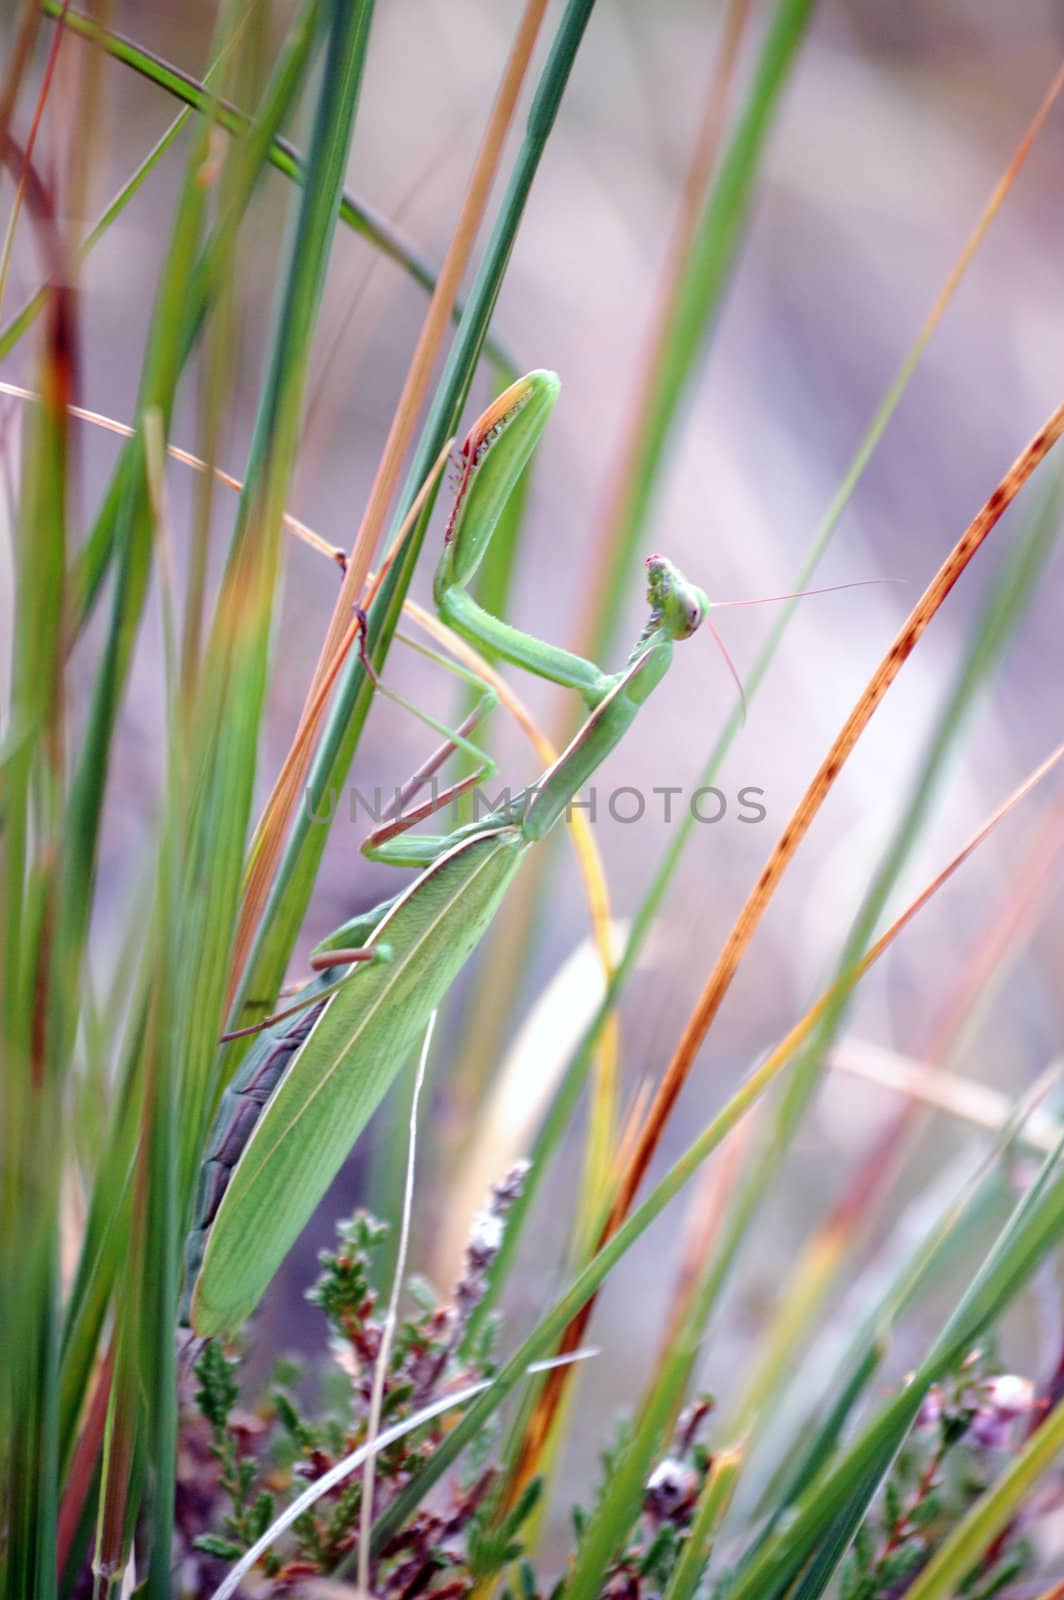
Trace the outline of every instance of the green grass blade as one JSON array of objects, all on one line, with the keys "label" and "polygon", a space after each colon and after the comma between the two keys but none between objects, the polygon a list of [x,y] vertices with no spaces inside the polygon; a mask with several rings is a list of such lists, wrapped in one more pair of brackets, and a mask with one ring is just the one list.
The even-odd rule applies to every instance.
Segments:
[{"label": "green grass blade", "polygon": [[[138,406],[139,417],[152,408],[160,411],[164,444],[168,435],[173,391],[193,352],[209,310],[224,290],[224,273],[232,255],[236,231],[262,176],[274,132],[287,116],[301,88],[318,33],[323,0],[313,0],[305,5],[290,30],[264,95],[258,118],[246,126],[243,141],[232,149],[222,186],[226,204],[193,264],[187,266],[179,303],[171,308],[179,320],[169,337],[168,378],[162,392],[170,395],[170,406],[164,407],[159,399],[145,398]],[[138,526],[148,522],[145,463],[142,441],[136,436],[124,449],[89,534],[72,568],[74,627],[79,629],[94,603],[119,540],[119,534],[135,508]],[[228,182],[228,172],[235,171],[236,179]],[[202,137],[194,148],[203,151]],[[201,168],[193,163],[194,176]]]},{"label": "green grass blade", "polygon": [[722,160],[690,250],[656,371],[652,374],[640,447],[633,459],[627,493],[616,528],[607,573],[598,585],[599,605],[588,643],[591,659],[601,660],[608,650],[660,478],[675,431],[680,409],[716,318],[747,227],[764,149],[815,8],[815,0],[777,0],[766,30],[751,87]]},{"label": "green grass blade", "polygon": [[663,1600],[693,1600],[710,1557],[714,1539],[727,1511],[742,1462],[742,1447],[715,1452],[691,1525],[689,1533],[663,1595]]},{"label": "green grass blade", "polygon": [[[63,0],[40,0],[42,12],[85,39],[89,40],[193,110],[213,118],[231,133],[243,134],[253,120],[237,106],[217,99],[209,90],[210,73],[201,80],[167,62],[152,51],[74,11],[64,9]],[[405,272],[418,285],[431,294],[436,284],[434,268],[386,218],[361,199],[343,190],[339,200],[340,220]],[[276,133],[271,140],[266,158],[276,170],[301,185],[306,181],[308,159],[287,139]],[[484,353],[494,366],[503,386],[517,377],[519,370],[512,355],[496,337],[489,333],[484,340]],[[17,341],[25,327],[12,325],[0,332],[0,356]],[[455,303],[455,318],[461,315],[462,303]],[[17,321],[27,316],[29,307],[20,312]]]},{"label": "green grass blade", "polygon": [[61,1153],[57,1138],[69,1066],[56,1046],[77,1007],[74,994],[52,991],[57,965],[55,930],[66,742],[62,669],[66,594],[68,423],[66,404],[76,365],[76,332],[73,295],[54,281],[48,295],[48,319],[38,368],[42,399],[26,429],[21,465],[21,494],[14,530],[14,558],[19,597],[11,639],[10,741],[5,752],[3,837],[0,855],[0,1036],[4,1042],[0,1098],[0,1343],[7,1362],[0,1374],[0,1479],[4,1484],[5,1537],[0,1550],[0,1587],[33,1600],[50,1600],[56,1581],[60,1201]]},{"label": "green grass blade", "polygon": [[963,1580],[981,1554],[1023,1506],[1040,1477],[1054,1465],[1064,1447],[1064,1402],[1058,1402],[996,1482],[955,1526],[938,1547],[932,1559],[907,1590],[907,1600],[941,1600],[960,1591]]},{"label": "green grass blade", "polygon": [[[290,242],[283,287],[277,305],[270,357],[219,605],[205,659],[191,744],[190,768],[196,783],[186,859],[187,884],[183,947],[191,953],[178,1004],[187,1019],[184,1092],[187,1117],[181,1192],[188,1195],[204,1121],[210,1108],[215,1042],[220,1031],[229,952],[238,904],[266,682],[273,603],[278,578],[285,502],[298,448],[305,378],[337,216],[337,204],[354,124],[373,8],[369,0],[353,6],[330,0],[327,53],[312,143],[310,173]],[[199,885],[210,883],[211,895],[205,900]]]},{"label": "green grass blade", "polygon": [[[100,240],[134,197],[174,143],[192,115],[192,106],[187,106],[171,123],[117,191],[90,229],[78,249],[78,262],[82,264]],[[0,331],[0,359],[7,356],[40,315],[47,300],[47,287],[41,287]],[[202,110],[209,113],[213,102],[207,91],[236,40],[236,34],[205,74],[202,85],[204,92]],[[57,17],[62,9],[61,5],[55,8]]]},{"label": "green grass blade", "polygon": [[[393,525],[397,531],[448,437],[454,433],[472,381],[533,182],[595,1],[568,0],[534,95],[525,132],[486,251],[469,296],[414,457]],[[273,996],[281,984],[298,929],[302,925],[329,832],[328,825],[312,823],[311,817],[327,815],[326,795],[342,789],[368,713],[373,689],[353,651],[334,690],[330,711],[307,782],[305,802],[299,809],[270,893],[241,993]],[[385,581],[371,611],[368,650],[379,668],[394,633],[431,512],[431,501]]]},{"label": "green grass blade", "polygon": [[[1016,550],[1008,558],[982,617],[975,624],[968,651],[930,737],[913,790],[857,913],[837,964],[836,983],[856,969],[927,818],[972,703],[987,681],[1031,597],[1059,531],[1061,496],[1060,479],[1054,479]],[[823,1071],[823,1060],[842,1020],[850,996],[843,981],[825,1009],[795,1071],[789,1077],[765,1145],[753,1163],[737,1198],[716,1258],[710,1267],[704,1293],[704,1313],[708,1320],[761,1201],[776,1177]]]},{"label": "green grass blade", "polygon": [[757,1559],[746,1568],[730,1593],[730,1600],[777,1600],[810,1562],[822,1556],[816,1567],[816,1586],[810,1586],[803,1600],[811,1600],[826,1588],[918,1411],[921,1400],[929,1385],[952,1370],[997,1320],[1049,1250],[1058,1242],[1064,1223],[1064,1177],[1058,1171],[1064,1147],[1063,1139],[1019,1204],[910,1382],[881,1409],[852,1447],[841,1455],[827,1477],[813,1484],[786,1529],[765,1545]]},{"label": "green grass blade", "polygon": [[582,1535],[576,1556],[566,1582],[566,1600],[595,1600],[601,1594],[608,1567],[618,1551],[623,1547],[641,1510],[650,1472],[667,1447],[667,1432],[676,1415],[678,1401],[687,1374],[689,1357],[686,1327],[679,1332],[662,1361],[660,1374],[643,1405],[633,1434],[613,1463],[599,1500]]}]

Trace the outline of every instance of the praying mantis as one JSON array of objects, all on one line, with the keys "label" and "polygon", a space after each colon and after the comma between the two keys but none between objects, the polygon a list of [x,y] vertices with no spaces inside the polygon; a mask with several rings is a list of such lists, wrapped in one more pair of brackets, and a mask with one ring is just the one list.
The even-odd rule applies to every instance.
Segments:
[{"label": "praying mantis", "polygon": [[456,632],[520,667],[581,694],[589,714],[570,744],[537,782],[484,817],[443,836],[404,833],[486,774],[483,768],[425,803],[405,809],[494,698],[489,691],[452,740],[417,773],[401,796],[401,816],[375,830],[362,848],[367,857],[421,870],[412,883],[397,895],[349,922],[319,946],[311,961],[317,973],[291,1005],[263,1026],[224,1093],[206,1145],[187,1250],[183,1318],[201,1338],[231,1333],[251,1313],[399,1071],[409,1059],[433,1014],[489,927],[526,854],[550,832],[601,763],[617,745],[671,665],[674,642],[691,637],[709,616],[709,598],[662,556],[647,560],[649,617],[623,669],[610,675],[585,659],[515,629],[480,608],[466,590],[558,396],[557,376],[537,370],[512,385],[471,431],[460,451],[459,486],[435,580],[436,607]]},{"label": "praying mantis", "polygon": [[436,608],[456,632],[517,666],[582,695],[588,716],[565,750],[536,783],[488,814],[443,836],[405,833],[487,775],[490,763],[416,807],[409,804],[455,749],[470,748],[465,736],[496,697],[491,690],[397,797],[399,815],[376,829],[362,847],[368,858],[419,869],[419,875],[400,893],[347,923],[319,946],[310,960],[316,975],[289,1006],[264,1023],[222,1097],[206,1146],[187,1246],[182,1320],[201,1338],[232,1333],[254,1309],[388,1089],[417,1046],[433,1013],[486,933],[527,853],[548,834],[629,728],[672,664],[674,642],[688,639],[709,621],[710,598],[664,557],[646,559],[649,616],[622,670],[610,675],[583,658],[518,630],[482,609],[467,591],[510,496],[539,439],[560,390],[556,375],[538,370],[514,383],[476,423],[460,449],[458,489],[434,583]]}]

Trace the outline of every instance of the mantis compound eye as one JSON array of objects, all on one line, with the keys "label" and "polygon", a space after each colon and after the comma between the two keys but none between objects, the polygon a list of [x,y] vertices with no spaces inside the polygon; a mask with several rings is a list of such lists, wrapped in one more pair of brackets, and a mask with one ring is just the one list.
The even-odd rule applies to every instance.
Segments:
[{"label": "mantis compound eye", "polygon": [[648,601],[664,627],[673,638],[678,640],[690,637],[703,625],[709,615],[709,601],[703,590],[688,581],[675,565],[662,556],[652,555],[646,561],[648,576]]}]

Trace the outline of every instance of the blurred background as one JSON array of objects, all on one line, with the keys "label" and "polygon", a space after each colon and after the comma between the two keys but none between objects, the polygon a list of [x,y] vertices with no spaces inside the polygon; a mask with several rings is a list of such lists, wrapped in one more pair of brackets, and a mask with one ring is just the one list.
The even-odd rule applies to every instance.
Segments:
[{"label": "blurred background", "polygon": [[[823,0],[771,137],[749,238],[655,497],[653,544],[719,599],[748,599],[785,592],[871,418],[1050,82],[1064,46],[1064,9],[1048,0],[1003,7],[991,0]],[[1003,206],[845,514],[817,583],[892,581],[804,601],[718,784],[728,805],[719,823],[698,827],[622,1008],[625,1089],[657,1076],[744,896],[829,743],[916,596],[1012,459],[1061,397],[1064,109],[1058,106]],[[595,542],[719,39],[721,7],[706,0],[600,0],[536,186],[493,327],[519,368],[556,368],[564,390],[537,458],[509,621],[555,641],[572,643],[594,578]],[[863,985],[839,1052],[856,1060],[872,1045],[920,1060],[944,1027],[960,1042],[951,1065],[1014,1099],[1060,1050],[1064,804],[1050,784],[985,845]],[[862,741],[777,897],[690,1082],[660,1157],[674,1158],[735,1082],[819,994],[901,805],[1013,522],[1008,520],[946,606]],[[378,9],[347,187],[392,220],[430,261],[442,258],[518,10],[509,0],[392,0]],[[423,293],[361,239],[341,229],[334,251],[292,512],[332,543],[350,547],[426,303]],[[1058,560],[965,737],[894,903],[899,910],[1061,737],[1064,572]],[[899,1103],[892,1092],[841,1073],[829,1075],[705,1352],[704,1382],[723,1395],[735,1355],[758,1329],[798,1245],[855,1173]],[[596,831],[618,920],[632,914],[670,837],[659,799],[636,824],[616,821],[600,801],[622,785],[692,788],[736,695],[725,665],[705,635],[683,648],[652,707],[602,773]],[[83,404],[125,422],[133,416],[140,354],[183,151],[177,148],[87,262],[83,278]],[[593,1328],[606,1357],[583,1374],[567,1472],[582,1487],[604,1441],[599,1421],[636,1392],[658,1343],[683,1244],[684,1208],[673,1207],[609,1284]],[[473,1162],[482,1109],[517,1037],[512,1017],[488,1059],[453,1059],[461,1024],[456,1006],[440,1033],[419,1190],[430,1197],[436,1164],[468,1159],[476,1183],[447,1218],[424,1202],[415,1221],[415,1260],[446,1287],[481,1177],[501,1176],[510,1154],[501,1135],[484,1168]],[[114,964],[121,910],[146,879],[162,771],[159,652],[146,649],[132,682],[111,793],[93,966]],[[254,414],[273,283],[294,191],[277,175],[261,189],[252,217],[222,464],[240,476]],[[337,589],[336,567],[294,542],[289,549],[268,745],[259,779],[264,797],[289,743]],[[264,1346],[319,1334],[300,1297],[338,1214],[388,1186],[395,1104],[377,1121],[373,1153],[355,1157],[261,1313]],[[92,136],[92,216],[174,115],[170,101],[115,62],[103,61],[105,119]],[[594,964],[585,952],[576,983],[556,996],[512,1078],[513,1153],[528,1145],[536,1109],[594,1000]],[[338,819],[299,952],[394,887],[392,872],[358,856],[366,820]],[[554,850],[548,916],[539,917],[518,1022],[587,939],[588,916],[567,840]],[[548,1186],[509,1314],[516,1328],[548,1301],[580,1174],[577,1144]],[[215,7],[138,0],[112,7],[111,24],[199,76],[205,64]],[[354,780],[365,793],[403,781],[433,736],[390,712],[372,717]],[[972,1139],[968,1127],[940,1114],[914,1140],[889,1208],[896,1217]],[[459,693],[444,673],[397,645],[385,678],[438,716],[458,715]],[[79,432],[81,527],[115,460],[116,440],[88,425]],[[770,606],[720,613],[719,626],[741,674],[751,666],[773,618]],[[537,775],[527,743],[497,712],[498,782],[516,787]],[[174,465],[167,484],[177,549],[194,504],[195,475]],[[633,569],[627,623],[607,665],[620,665],[644,618],[642,569]],[[37,285],[30,251],[16,253],[5,313]],[[544,684],[516,684],[534,710],[556,727],[560,702]],[[1035,1363],[1046,1328],[1019,1326],[1015,1362]],[[196,396],[191,385],[173,439],[195,449]],[[484,961],[466,974],[464,1007],[485,1001]],[[764,820],[740,821],[742,788],[760,788]],[[1004,948],[992,987],[972,981],[984,953]],[[5,362],[4,378],[29,381],[28,346]],[[427,550],[415,591],[430,600],[432,560]],[[11,606],[7,556],[0,572],[0,620]],[[486,374],[468,416],[491,396]],[[756,19],[739,66],[752,61]]]}]

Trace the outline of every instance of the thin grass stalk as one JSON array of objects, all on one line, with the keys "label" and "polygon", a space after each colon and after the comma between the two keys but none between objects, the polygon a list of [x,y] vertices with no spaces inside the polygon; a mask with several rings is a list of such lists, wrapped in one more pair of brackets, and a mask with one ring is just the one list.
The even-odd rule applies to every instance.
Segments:
[{"label": "thin grass stalk", "polygon": [[[837,964],[840,977],[859,962],[926,817],[968,710],[1000,655],[1029,598],[1058,532],[1061,496],[1059,482],[1041,504],[1026,535],[993,592],[985,613],[973,629],[971,645],[934,729],[912,793],[853,922]],[[764,1150],[752,1164],[717,1259],[709,1267],[706,1296],[706,1317],[711,1314],[730,1269],[767,1191],[781,1169],[792,1140],[822,1072],[824,1058],[843,1015],[842,999],[826,1009],[786,1087]],[[893,1145],[880,1151],[878,1163],[868,1165],[844,1211],[835,1214],[819,1239],[820,1248],[780,1337],[791,1342],[824,1296],[854,1225],[866,1211],[893,1154]],[[760,1405],[770,1389],[756,1367],[738,1410],[735,1426],[744,1432],[757,1426]],[[776,1364],[782,1359],[782,1349],[775,1349]]]},{"label": "thin grass stalk", "polygon": [[[302,715],[305,720],[349,628],[352,608],[360,602],[374,553],[397,488],[402,464],[410,445],[462,278],[469,262],[546,7],[546,0],[527,0],[477,155],[452,237],[408,370],[312,679]],[[284,787],[275,786],[256,834],[237,936],[230,981],[230,1006],[240,983],[312,757],[311,749],[286,767]]]},{"label": "thin grass stalk", "polygon": [[[605,996],[572,1057],[534,1148],[530,1176],[510,1215],[506,1238],[489,1278],[488,1291],[471,1321],[469,1337],[473,1337],[490,1311],[513,1263],[524,1225],[564,1129],[570,1121],[600,1033],[636,963],[677,870],[694,828],[692,819],[685,817],[672,838],[632,921],[630,930]],[[926,348],[992,222],[1035,143],[1064,84],[1064,68],[1062,64],[968,238],[946,282],[866,430],[790,587],[796,592],[808,586],[848,504],[891,419]],[[785,602],[745,684],[748,704],[765,677],[798,602]],[[706,762],[698,782],[707,787],[714,783],[742,722],[739,709],[733,711]]]},{"label": "thin grass stalk", "polygon": [[0,131],[5,137],[10,131],[11,118],[19,90],[30,63],[40,24],[40,15],[35,0],[24,0],[18,22],[14,29],[14,38],[0,95]]},{"label": "thin grass stalk", "polygon": [[[207,115],[232,134],[241,135],[252,126],[252,118],[236,105],[215,96],[210,84],[210,71],[201,80],[173,65],[146,48],[76,11],[62,16],[64,0],[37,0],[41,13],[94,44],[201,115]],[[400,268],[422,288],[432,294],[437,284],[436,270],[392,224],[364,200],[344,190],[340,200],[340,220]],[[276,170],[301,185],[306,181],[307,159],[289,140],[277,133],[270,142],[267,159]],[[493,333],[485,338],[484,351],[504,386],[519,374],[513,356]],[[10,324],[0,332],[0,355],[4,355],[25,329]],[[106,212],[94,232],[97,236],[104,231]],[[463,304],[456,300],[453,313],[458,318]],[[28,305],[19,315],[20,320],[29,313]]]},{"label": "thin grass stalk", "polygon": [[[287,116],[304,81],[311,54],[319,38],[324,0],[306,0],[288,32],[272,76],[264,91],[258,119],[248,124],[243,145],[236,152],[229,150],[226,166],[243,180],[232,183],[231,212],[219,217],[199,250],[185,264],[181,299],[163,340],[158,339],[154,318],[148,352],[165,350],[165,365],[159,370],[162,390],[171,394],[170,407],[164,407],[157,396],[140,400],[137,415],[157,404],[162,415],[164,439],[168,439],[172,393],[200,337],[208,311],[222,290],[222,276],[231,248],[232,235],[265,172],[266,156],[275,130]],[[144,468],[140,444],[136,439],[123,451],[89,533],[74,562],[72,576],[76,622],[79,629],[93,607],[119,541],[119,532],[132,502],[138,527],[148,518],[140,499]],[[205,135],[193,146],[199,156],[192,166],[196,181],[205,195],[211,190],[202,178],[214,171],[211,138]]]},{"label": "thin grass stalk", "polygon": [[[976,984],[964,983],[968,1007],[954,1009],[917,1066],[912,1091],[859,1160],[857,1168],[805,1246],[778,1295],[777,1308],[732,1412],[731,1427],[738,1427],[766,1409],[784,1378],[793,1370],[794,1353],[829,1296],[850,1250],[877,1215],[911,1135],[921,1126],[931,1106],[947,1102],[918,1093],[919,1080],[951,1082],[941,1075],[959,1046],[961,1029],[990,997],[989,977],[994,965],[988,963],[985,931],[980,937],[981,954]],[[1042,830],[1025,875],[1021,871],[1009,886],[1010,917],[996,904],[986,921],[994,956],[1003,959],[1005,948],[1035,927],[1032,901],[1051,891],[1051,864],[1064,843],[1062,819],[1057,816],[1050,831]],[[1017,905],[1015,889],[1025,876],[1030,893]],[[783,1154],[782,1147],[764,1162],[766,1169],[778,1168]],[[825,1064],[836,1069],[841,1063],[825,1055]],[[953,1107],[963,1115],[963,1105]]]},{"label": "thin grass stalk", "polygon": [[[715,164],[727,101],[749,8],[748,0],[731,0],[719,44],[716,40],[705,107],[666,256],[665,267],[640,378],[642,394],[633,405],[619,445],[621,457],[610,478],[618,494],[628,494],[631,475],[638,468],[656,374],[668,357],[678,303],[693,257],[708,185]],[[554,859],[550,845],[535,854],[500,914],[497,937],[485,958],[484,978],[470,1006],[459,1054],[469,1064],[465,1076],[486,1077],[501,1052],[507,1020],[512,1014],[529,959],[540,907]],[[604,659],[612,643],[609,635],[618,614],[620,599],[630,580],[628,553],[617,550],[616,517],[608,511],[595,537],[594,582],[587,585],[588,603],[579,625],[576,650],[594,660]],[[767,45],[744,109],[748,121],[769,120],[774,92],[766,66],[771,54]],[[757,139],[743,141],[744,178],[732,198],[748,193],[757,175],[760,147]],[[557,721],[554,738],[564,747],[575,730],[573,705],[568,699]],[[732,232],[730,219],[721,236],[722,260],[729,260],[740,239],[741,223]],[[606,1108],[596,1105],[606,1092],[603,1087],[592,1093],[591,1117],[603,1122]],[[717,297],[707,285],[706,318]],[[601,1181],[601,1174],[589,1174],[584,1192]],[[616,997],[624,981],[614,976],[609,990]],[[714,228],[724,228],[724,212],[716,209]]]},{"label": "thin grass stalk", "polygon": [[[208,627],[206,608],[212,508],[214,504],[216,456],[230,401],[230,383],[234,350],[239,348],[238,275],[237,271],[238,217],[234,217],[223,246],[224,269],[218,273],[219,291],[205,326],[199,376],[198,414],[199,442],[206,466],[198,481],[186,575],[180,650],[181,699],[186,726],[193,713],[200,674],[204,637]],[[227,162],[223,171],[223,184],[231,174],[234,163]]]},{"label": "thin grass stalk", "polygon": [[127,1514],[131,1490],[139,1477],[136,1431],[136,1364],[137,1304],[131,1297],[119,1306],[116,1358],[104,1413],[99,1468],[99,1486],[92,1555],[93,1600],[110,1593],[113,1580],[122,1576],[127,1547]]},{"label": "thin grass stalk", "polygon": [[[654,1153],[682,1087],[779,882],[865,728],[906,661],[959,578],[1021,488],[1064,431],[1064,407],[1060,405],[1013,464],[954,547],[914,607],[828,751],[755,882],[712,969],[661,1080],[639,1136],[620,1176],[615,1202],[602,1239],[614,1231],[626,1215]],[[546,1381],[540,1410],[526,1444],[526,1461],[532,1463],[550,1426],[550,1416],[564,1387],[564,1367]],[[566,1335],[565,1350],[579,1346],[592,1309],[589,1303]]]},{"label": "thin grass stalk", "polygon": [[[327,46],[312,143],[311,178],[302,191],[299,213],[290,238],[264,383],[223,583],[207,648],[190,744],[190,769],[198,786],[189,825],[183,947],[193,953],[177,1004],[186,1019],[184,1097],[188,1114],[181,1191],[188,1195],[202,1127],[213,1100],[217,1035],[222,1031],[226,972],[235,929],[267,675],[270,629],[278,576],[285,501],[298,447],[305,381],[336,221],[337,207],[358,105],[373,7],[372,0],[353,5],[334,0],[327,7]],[[211,884],[210,900],[204,901],[201,884]]]},{"label": "thin grass stalk", "polygon": [[[394,514],[399,527],[448,439],[453,437],[484,343],[527,200],[562,99],[595,0],[568,0],[534,93],[523,138],[489,241],[441,376]],[[310,825],[310,816],[323,814],[325,796],[343,785],[369,709],[373,689],[356,655],[346,661],[307,782],[304,805],[298,807],[262,918],[249,963],[244,994],[274,994],[281,983],[296,933],[303,921],[330,828]],[[367,649],[378,671],[394,633],[431,512],[431,498],[370,605]]]},{"label": "thin grass stalk", "polygon": [[21,175],[49,278],[48,318],[40,358],[41,406],[26,432],[14,557],[20,596],[12,643],[11,725],[17,735],[5,763],[0,948],[4,1059],[0,1142],[0,1340],[10,1360],[0,1385],[0,1465],[6,1485],[6,1536],[0,1556],[0,1576],[14,1593],[46,1600],[54,1590],[57,1515],[60,1153],[55,1139],[66,1085],[66,1064],[55,1043],[75,1005],[73,995],[61,994],[49,1004],[57,965],[55,935],[66,740],[62,663],[67,623],[66,588],[68,442],[66,409],[75,382],[77,347],[73,292],[66,284],[53,198],[33,163],[4,131],[3,163]]},{"label": "thin grass stalk", "polygon": [[540,1323],[513,1358],[504,1365],[492,1394],[474,1417],[460,1423],[416,1479],[374,1527],[374,1547],[378,1550],[416,1509],[427,1492],[472,1440],[521,1375],[521,1359],[534,1360],[541,1348],[547,1348],[572,1319],[575,1308],[590,1303],[602,1280],[719,1146],[750,1112],[800,1050],[830,1003],[854,986],[941,888],[970,857],[997,823],[1064,757],[1064,746],[1046,760],[892,923],[846,980],[827,991],[735,1092],[702,1133],[616,1233],[577,1274],[567,1294]]},{"label": "thin grass stalk", "polygon": [[608,579],[589,588],[589,606],[581,619],[578,649],[596,659],[608,649],[680,408],[695,369],[704,356],[748,222],[767,141],[815,9],[815,0],[779,0],[770,18],[749,89],[720,167],[714,174],[730,88],[751,9],[748,0],[730,0],[706,95],[704,112],[686,178],[630,404],[607,480],[606,499],[595,530],[593,570]]},{"label": "thin grass stalk", "polygon": [[[16,190],[0,251],[0,304],[2,304],[18,222],[26,196],[26,190],[32,168],[37,137],[39,133],[45,106],[57,64],[59,39],[57,35],[49,49],[30,127],[25,144],[23,168],[16,182]],[[69,0],[62,0],[64,11],[69,5]],[[6,125],[4,131],[6,137],[9,131]]]},{"label": "thin grass stalk", "polygon": [[477,154],[451,240],[408,370],[363,516],[349,558],[348,568],[317,666],[311,693],[345,630],[351,605],[361,597],[372,559],[396,491],[403,460],[410,445],[461,279],[467,267],[498,169],[501,155],[545,14],[547,0],[527,0]]}]

